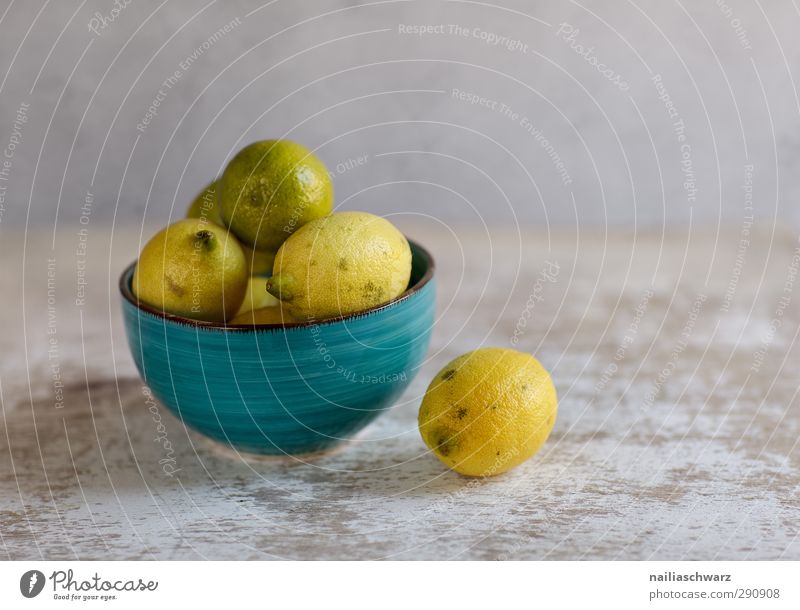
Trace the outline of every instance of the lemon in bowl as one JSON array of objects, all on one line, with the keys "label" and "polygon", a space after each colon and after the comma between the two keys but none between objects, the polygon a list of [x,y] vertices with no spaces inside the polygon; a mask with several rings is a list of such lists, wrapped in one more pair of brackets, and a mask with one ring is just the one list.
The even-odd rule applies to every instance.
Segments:
[{"label": "lemon in bowl", "polygon": [[224,224],[237,236],[244,245],[257,251],[276,251],[289,235],[309,221],[326,216],[331,213],[333,206],[333,186],[326,167],[321,160],[305,147],[289,140],[264,140],[250,144],[237,153],[227,166],[218,183],[218,199],[219,211]]},{"label": "lemon in bowl", "polygon": [[309,222],[286,240],[277,252],[272,276],[266,282],[267,290],[299,318],[316,319],[348,314],[373,307],[396,297],[408,287],[412,264],[411,249],[404,235],[386,219],[366,212],[350,211],[337,213]]},{"label": "lemon in bowl", "polygon": [[157,233],[143,248],[132,279],[132,290],[139,300],[164,311],[190,318],[218,322],[231,319],[239,310],[247,289],[248,277],[245,255],[237,240],[229,235],[225,229],[203,219],[180,220]]}]

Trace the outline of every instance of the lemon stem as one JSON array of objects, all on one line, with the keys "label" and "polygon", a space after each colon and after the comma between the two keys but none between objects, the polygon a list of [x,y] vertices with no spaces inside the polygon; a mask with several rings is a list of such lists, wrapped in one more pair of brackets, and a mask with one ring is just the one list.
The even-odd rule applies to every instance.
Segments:
[{"label": "lemon stem", "polygon": [[213,233],[207,230],[200,230],[195,234],[196,240],[198,247],[202,247],[209,251],[213,245],[213,240],[214,236]]},{"label": "lemon stem", "polygon": [[271,276],[267,281],[266,286],[267,292],[276,298],[282,301],[291,301],[294,295],[291,290],[291,279],[279,274]]}]

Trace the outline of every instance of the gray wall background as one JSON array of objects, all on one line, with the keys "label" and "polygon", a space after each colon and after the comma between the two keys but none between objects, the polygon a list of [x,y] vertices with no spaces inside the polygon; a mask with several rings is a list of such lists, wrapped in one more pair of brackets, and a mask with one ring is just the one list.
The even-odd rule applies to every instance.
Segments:
[{"label": "gray wall background", "polygon": [[[90,198],[92,222],[161,223],[182,214],[189,201],[243,144],[265,137],[289,137],[314,148],[333,170],[339,205],[382,213],[423,214],[440,221],[543,223],[645,228],[706,223],[741,223],[748,213],[746,166],[752,165],[752,205],[757,224],[797,223],[800,167],[800,105],[795,79],[800,72],[800,12],[792,0],[615,1],[555,2],[438,0],[365,2],[268,0],[212,2],[120,0],[112,1],[0,1],[0,141],[7,162],[1,183],[0,232],[20,226],[78,222]],[[455,98],[454,88],[496,102],[494,109]],[[138,128],[161,88],[165,95],[147,128]],[[420,36],[402,32],[412,25],[443,25],[436,32]],[[507,46],[490,44],[483,34],[513,40]],[[618,83],[600,73],[595,62],[619,76]],[[671,118],[663,98],[666,91],[675,107]],[[675,121],[683,120],[685,140],[680,141]],[[163,81],[177,72],[174,84],[166,88]],[[109,20],[100,28],[97,12]],[[346,163],[361,157],[361,166]]]}]

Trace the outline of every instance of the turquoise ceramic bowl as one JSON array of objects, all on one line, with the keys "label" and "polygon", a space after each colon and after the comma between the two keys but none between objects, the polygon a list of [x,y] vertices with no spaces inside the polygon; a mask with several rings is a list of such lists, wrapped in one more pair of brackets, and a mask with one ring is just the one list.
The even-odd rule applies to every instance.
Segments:
[{"label": "turquoise ceramic bowl", "polygon": [[434,318],[435,285],[433,260],[425,249],[410,241],[413,255],[411,283],[408,290],[395,300],[363,312],[339,318],[286,325],[228,325],[202,322],[163,313],[138,301],[130,289],[135,262],[121,275],[122,308],[129,345],[139,372],[156,397],[184,423],[207,436],[240,451],[268,454],[300,454],[326,450],[356,434],[397,399],[418,371],[427,351]]}]

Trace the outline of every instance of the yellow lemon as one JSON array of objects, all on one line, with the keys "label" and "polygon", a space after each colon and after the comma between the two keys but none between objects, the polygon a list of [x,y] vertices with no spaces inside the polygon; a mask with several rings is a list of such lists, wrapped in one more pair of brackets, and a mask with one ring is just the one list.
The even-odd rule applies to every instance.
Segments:
[{"label": "yellow lemon", "polygon": [[333,208],[333,187],[325,165],[304,146],[287,140],[267,140],[253,143],[241,150],[228,164],[220,180],[219,201],[221,215],[227,227],[247,246],[260,251],[275,251],[296,230],[307,222],[328,215]]},{"label": "yellow lemon", "polygon": [[249,311],[256,310],[267,307],[274,307],[280,304],[278,300],[266,291],[266,279],[261,277],[251,277],[248,283],[247,289],[242,303],[237,313],[238,316]]},{"label": "yellow lemon", "polygon": [[267,280],[267,290],[279,299],[300,319],[316,319],[339,316],[363,310],[386,302],[398,296],[407,289],[411,271],[411,251],[405,236],[388,221],[380,217],[365,212],[341,212],[308,223],[292,235],[277,252],[272,277]]},{"label": "yellow lemon", "polygon": [[[187,218],[202,218],[208,221],[224,227],[225,224],[220,213],[218,199],[219,179],[211,183],[194,199],[187,212]],[[249,275],[264,275],[271,272],[275,255],[274,251],[256,251],[241,243],[248,266]]]},{"label": "yellow lemon", "polygon": [[239,314],[231,320],[231,324],[250,324],[254,325],[261,324],[286,324],[299,321],[283,308],[279,306],[268,306],[263,308],[247,311]]},{"label": "yellow lemon", "polygon": [[556,390],[548,373],[533,356],[510,349],[484,348],[460,356],[443,368],[430,384],[420,407],[418,420],[421,436],[425,443],[442,462],[455,471],[468,476],[489,476],[502,473],[524,462],[536,453],[547,439],[555,423],[557,408]]},{"label": "yellow lemon", "polygon": [[203,219],[186,219],[169,226],[153,237],[143,248],[133,276],[132,289],[140,300],[165,312],[205,321],[222,321],[233,316],[241,305],[247,286],[248,275],[244,254],[237,240],[230,236],[224,228]]}]

